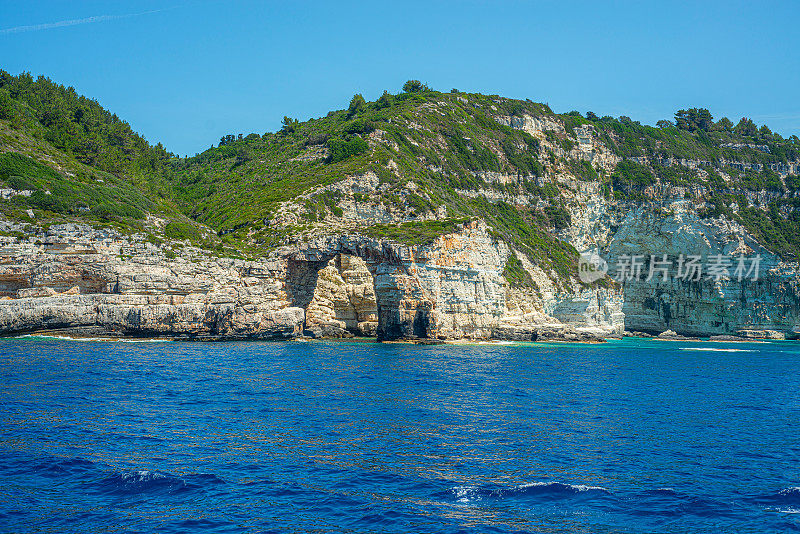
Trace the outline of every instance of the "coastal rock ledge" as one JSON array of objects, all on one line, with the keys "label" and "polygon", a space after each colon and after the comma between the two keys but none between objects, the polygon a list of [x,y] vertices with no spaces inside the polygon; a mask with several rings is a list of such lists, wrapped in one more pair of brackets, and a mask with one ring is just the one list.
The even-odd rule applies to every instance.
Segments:
[{"label": "coastal rock ledge", "polygon": [[123,236],[114,231],[75,224],[53,225],[44,236],[23,240],[2,237],[5,246],[0,249],[0,335],[40,331],[97,332],[123,336],[146,336],[194,339],[289,339],[299,337],[375,336],[380,340],[411,339],[491,339],[592,341],[623,334],[622,293],[614,288],[556,287],[546,273],[526,265],[538,289],[512,287],[502,275],[511,251],[502,241],[495,240],[481,221],[474,221],[426,246],[407,246],[357,235],[326,236],[278,249],[267,258],[254,261],[211,256],[205,251],[187,246],[177,255],[137,235]]}]

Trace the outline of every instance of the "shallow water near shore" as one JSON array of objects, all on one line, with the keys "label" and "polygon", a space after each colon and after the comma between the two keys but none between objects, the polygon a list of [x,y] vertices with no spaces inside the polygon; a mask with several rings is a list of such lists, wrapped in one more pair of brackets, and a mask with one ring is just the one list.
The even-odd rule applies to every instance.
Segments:
[{"label": "shallow water near shore", "polygon": [[604,344],[524,345],[419,345],[334,342],[120,343],[31,337],[0,340],[0,531],[5,532],[562,532],[800,532],[800,342],[741,343],[661,342],[629,338]]}]

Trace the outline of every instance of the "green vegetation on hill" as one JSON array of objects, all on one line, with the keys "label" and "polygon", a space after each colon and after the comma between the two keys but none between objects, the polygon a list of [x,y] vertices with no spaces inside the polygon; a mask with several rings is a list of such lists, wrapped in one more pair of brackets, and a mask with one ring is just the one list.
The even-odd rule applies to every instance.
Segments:
[{"label": "green vegetation on hill", "polygon": [[[457,91],[437,92],[418,80],[409,80],[398,95],[385,92],[374,103],[354,94],[347,107],[304,122],[285,116],[280,131],[222,136],[218,145],[190,158],[178,158],[134,133],[128,124],[93,101],[46,78],[0,72],[0,182],[9,189],[32,191],[30,196],[18,194],[0,202],[0,210],[12,217],[32,208],[42,216],[108,221],[141,227],[145,213],[155,213],[168,219],[162,231],[167,239],[189,241],[218,249],[221,242],[256,256],[309,232],[353,231],[415,245],[426,244],[467,220],[482,218],[493,228],[493,233],[544,270],[564,280],[575,275],[577,251],[558,237],[570,225],[576,189],[597,181],[605,197],[631,203],[647,202],[655,189],[668,185],[686,187],[686,197],[706,202],[705,216],[724,216],[740,222],[775,251],[788,258],[798,258],[800,229],[796,197],[800,178],[783,178],[769,167],[800,160],[800,138],[785,138],[744,118],[736,123],[725,118],[717,120],[703,107],[677,111],[673,121],[660,121],[656,127],[643,125],[626,117],[614,118],[574,112],[556,116],[546,104]],[[578,131],[622,159],[614,168],[588,162]],[[387,214],[402,223],[361,226],[343,215],[354,206]],[[505,268],[511,285],[530,287],[516,255]],[[378,188],[344,191],[334,185],[348,177],[361,177],[364,184],[378,181]],[[564,125],[530,133],[507,125],[523,123],[523,118]],[[763,190],[772,195],[764,210],[747,202],[748,194]],[[697,160],[698,169],[672,163],[678,160]],[[763,170],[742,170],[742,164],[762,164]],[[210,236],[195,223],[202,223],[222,237]]]},{"label": "green vegetation on hill", "polygon": [[[7,218],[42,224],[80,220],[95,225],[112,225],[120,230],[152,233],[156,228],[145,225],[144,216],[149,213],[190,225],[173,204],[171,186],[165,180],[174,161],[161,145],[152,146],[115,115],[102,108],[96,101],[77,94],[73,88],[67,88],[41,76],[36,79],[26,72],[15,77],[0,69],[0,187],[12,190],[5,199],[0,199],[0,210]],[[30,219],[28,210],[32,210],[35,218]]]},{"label": "green vegetation on hill", "polygon": [[723,216],[730,220],[740,223],[764,246],[789,261],[800,261],[800,198],[779,199],[768,203],[766,210],[751,206],[743,195],[715,192],[710,198],[708,203],[709,207],[701,211],[702,217],[713,218]]},{"label": "green vegetation on hill", "polygon": [[[225,142],[198,155],[176,164],[171,175],[176,201],[193,217],[224,233],[249,226],[259,231],[262,222],[274,216],[280,204],[318,187],[329,185],[350,176],[374,172],[386,186],[384,197],[400,194],[409,178],[423,187],[424,195],[397,197],[419,210],[445,205],[460,215],[469,216],[476,214],[457,194],[458,189],[476,190],[485,184],[475,172],[500,172],[533,176],[544,175],[543,167],[538,159],[539,142],[527,133],[499,124],[492,116],[493,99],[484,95],[444,94],[414,85],[414,90],[396,95],[385,93],[377,101],[368,103],[355,97],[347,110],[331,112],[325,117],[300,123],[287,117],[280,132],[236,138],[226,135]],[[541,112],[543,107],[525,102],[516,112]],[[504,100],[501,106],[512,107]]]},{"label": "green vegetation on hill", "polygon": [[5,211],[16,208],[34,208],[58,214],[78,214],[85,213],[99,219],[125,218],[142,219],[145,212],[153,209],[153,203],[128,184],[121,183],[112,176],[106,175],[108,182],[83,172],[69,176],[62,175],[51,168],[23,155],[15,153],[0,153],[0,179],[10,189],[31,192],[29,196],[19,194],[6,201],[0,202]]},{"label": "green vegetation on hill", "polygon": [[536,285],[531,276],[524,267],[521,261],[514,252],[511,252],[507,260],[503,273],[504,277],[512,287],[521,288],[536,288]]},{"label": "green vegetation on hill", "polygon": [[[623,158],[644,158],[650,163],[643,164],[627,159],[618,164],[610,177],[615,198],[623,200],[646,201],[645,189],[658,183],[693,188],[702,187],[707,191],[705,199],[710,207],[702,212],[709,217],[724,216],[741,224],[769,249],[790,260],[800,260],[800,216],[797,199],[792,197],[797,189],[798,177],[789,175],[784,181],[769,165],[783,165],[800,160],[800,140],[795,136],[785,139],[765,126],[757,127],[751,119],[743,118],[736,124],[724,117],[715,122],[710,111],[701,107],[676,112],[674,121],[659,121],[658,127],[645,126],[626,117],[585,118],[575,111],[563,116],[567,129],[588,124],[594,127],[600,140]],[[780,197],[761,207],[750,205],[744,197],[762,191]],[[664,164],[670,160],[693,160],[701,162],[698,171],[682,165]],[[732,163],[760,165],[762,170],[734,168]],[[721,159],[731,164],[721,165]]]},{"label": "green vegetation on hill", "polygon": [[[716,162],[721,158],[726,160],[753,163],[783,163],[800,160],[800,140],[795,136],[785,139],[765,126],[757,129],[750,119],[743,118],[737,126],[729,126],[733,123],[724,117],[715,123],[707,109],[681,110],[676,114],[677,124],[670,121],[659,121],[660,126],[656,127],[644,125],[627,117],[614,118],[608,116],[591,120],[584,118],[575,112],[562,116],[568,131],[572,131],[574,127],[589,124],[596,128],[601,141],[621,157],[647,157],[653,160],[672,158]],[[743,145],[735,147],[724,145]]]},{"label": "green vegetation on hill", "polygon": [[146,192],[164,196],[169,195],[160,179],[171,156],[160,143],[153,146],[131,129],[129,124],[103,108],[97,101],[78,95],[74,88],[58,84],[43,76],[34,79],[28,72],[14,76],[0,69],[0,119],[8,121],[14,129],[26,131],[31,135],[74,157],[80,162],[127,179]]},{"label": "green vegetation on hill", "polygon": [[379,238],[387,238],[410,246],[430,244],[442,235],[457,231],[462,224],[466,223],[470,219],[448,219],[444,220],[422,221],[414,221],[393,225],[385,224],[369,226],[362,232],[370,237]]}]

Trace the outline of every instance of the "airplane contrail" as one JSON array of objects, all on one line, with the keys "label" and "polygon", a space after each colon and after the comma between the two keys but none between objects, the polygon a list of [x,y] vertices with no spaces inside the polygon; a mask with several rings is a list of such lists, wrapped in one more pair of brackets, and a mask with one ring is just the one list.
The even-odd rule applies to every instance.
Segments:
[{"label": "airplane contrail", "polygon": [[8,34],[32,31],[36,31],[85,24],[95,23],[132,17],[155,13],[167,10],[165,9],[158,9],[143,12],[119,15],[101,15],[78,19],[65,20],[49,23],[18,26],[4,29],[0,29],[0,34]]}]

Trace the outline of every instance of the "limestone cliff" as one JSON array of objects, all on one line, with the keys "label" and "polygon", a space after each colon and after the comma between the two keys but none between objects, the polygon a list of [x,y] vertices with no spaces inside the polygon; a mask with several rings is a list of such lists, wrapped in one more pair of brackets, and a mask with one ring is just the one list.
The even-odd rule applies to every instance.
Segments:
[{"label": "limestone cliff", "polygon": [[0,333],[66,329],[73,332],[87,329],[120,335],[161,336],[195,339],[290,338],[302,335],[336,337],[355,334],[388,339],[421,338],[446,339],[488,339],[495,337],[534,340],[545,334],[548,338],[591,339],[622,332],[621,299],[605,290],[588,290],[565,299],[524,293],[510,288],[501,274],[510,249],[492,238],[484,224],[475,222],[426,246],[410,247],[356,235],[328,236],[298,246],[281,248],[270,259],[250,261],[211,257],[195,248],[171,259],[159,246],[141,241],[139,236],[126,236],[81,225],[53,226],[38,242],[17,243],[0,250],[0,292]]}]

